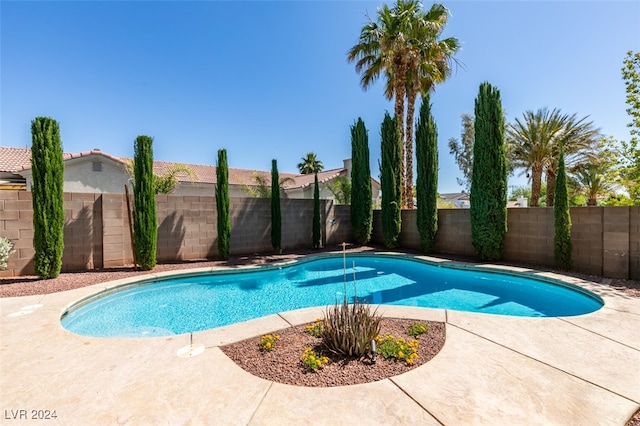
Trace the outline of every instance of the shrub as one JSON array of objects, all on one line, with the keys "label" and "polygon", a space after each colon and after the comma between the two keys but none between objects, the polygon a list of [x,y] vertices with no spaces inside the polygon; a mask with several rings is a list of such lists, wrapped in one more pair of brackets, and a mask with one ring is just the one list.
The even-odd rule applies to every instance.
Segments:
[{"label": "shrub", "polygon": [[301,357],[301,361],[304,367],[314,372],[329,363],[329,359],[324,356],[320,356],[313,351],[312,348],[306,348]]},{"label": "shrub", "polygon": [[228,260],[230,256],[230,241],[231,231],[230,212],[229,185],[227,155],[225,148],[218,150],[218,160],[216,169],[217,181],[215,191],[215,196],[217,212],[218,251],[223,260]]},{"label": "shrub", "polygon": [[408,330],[408,334],[411,336],[416,336],[421,334],[425,334],[429,331],[429,327],[425,324],[417,323],[413,322],[409,327]]},{"label": "shrub", "polygon": [[418,358],[417,349],[419,342],[416,340],[412,340],[408,342],[403,338],[395,338],[390,334],[386,334],[384,338],[381,336],[376,336],[377,348],[377,353],[384,357],[385,359],[392,358],[405,361],[407,365],[412,365],[414,361]]},{"label": "shrub", "polygon": [[504,241],[507,230],[507,170],[504,137],[504,115],[502,109],[499,91],[486,82],[480,85],[479,93],[475,101],[475,137],[473,157],[473,169],[470,196],[470,214],[473,246],[481,259],[492,261],[501,259],[504,248]]},{"label": "shrub", "polygon": [[568,200],[567,181],[563,148],[561,146],[559,156],[557,178],[555,184],[554,223],[554,262],[557,267],[562,270],[570,270],[573,266],[572,254],[573,246],[571,239],[571,220]]},{"label": "shrub", "polygon": [[8,265],[8,261],[9,255],[15,252],[14,248],[14,243],[13,241],[3,237],[0,237],[0,270],[6,269]]},{"label": "shrub", "polygon": [[260,345],[260,350],[264,352],[270,351],[274,349],[277,341],[280,339],[280,336],[276,334],[266,334],[268,335],[263,335],[260,340],[259,347]]},{"label": "shrub", "polygon": [[437,129],[435,122],[431,114],[430,96],[425,95],[420,109],[416,132],[416,146],[417,180],[416,188],[417,204],[417,223],[422,249],[427,253],[432,252],[435,245],[436,234],[438,227],[437,191],[438,175],[438,162]]},{"label": "shrub", "polygon": [[381,214],[384,245],[389,249],[397,248],[399,244],[399,237],[401,230],[401,187],[402,183],[401,170],[401,146],[396,129],[397,123],[395,118],[392,119],[388,113],[386,113],[381,127],[381,176],[382,204]]},{"label": "shrub", "polygon": [[271,182],[271,243],[275,253],[279,254],[282,253],[281,240],[281,217],[280,194],[280,185],[279,174],[277,166],[277,162],[274,158],[272,161]]},{"label": "shrub", "polygon": [[320,212],[319,189],[319,185],[317,171],[314,178],[314,196],[313,213],[312,236],[312,245],[315,250],[321,246],[321,221]]},{"label": "shrub", "polygon": [[153,172],[153,160],[152,137],[140,135],[135,139],[134,147],[134,237],[137,262],[143,270],[151,270],[156,264],[157,238],[157,225],[155,195],[155,184]]},{"label": "shrub", "polygon": [[31,160],[33,180],[32,189],[34,234],[33,239],[35,253],[34,260],[34,268],[39,277],[44,279],[55,278],[60,274],[64,247],[64,197],[63,193],[64,175],[64,167],[59,126],[56,120],[48,117],[38,117],[31,122],[32,142],[32,156]]},{"label": "shrub", "polygon": [[350,196],[351,212],[351,220],[355,242],[358,244],[365,244],[369,242],[372,230],[372,194],[368,139],[368,133],[362,119],[359,117],[357,121],[351,128],[352,163],[351,176],[351,192]]},{"label": "shrub", "polygon": [[381,317],[376,314],[377,310],[372,312],[370,306],[361,304],[356,300],[354,304],[348,305],[346,295],[341,304],[336,304],[328,309],[322,321],[322,329],[320,334],[324,344],[331,352],[341,355],[353,357],[359,357],[364,355],[369,352],[372,340],[379,334]]}]

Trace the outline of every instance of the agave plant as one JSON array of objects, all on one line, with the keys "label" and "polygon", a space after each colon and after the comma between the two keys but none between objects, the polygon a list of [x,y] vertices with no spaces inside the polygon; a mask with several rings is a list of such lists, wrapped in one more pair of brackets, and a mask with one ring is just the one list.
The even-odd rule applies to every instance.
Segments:
[{"label": "agave plant", "polygon": [[328,350],[339,355],[354,357],[361,357],[369,352],[372,340],[379,334],[381,317],[377,313],[377,308],[372,312],[370,306],[359,303],[357,299],[349,305],[345,296],[342,303],[329,307],[322,321],[322,327],[320,335],[324,344]]}]

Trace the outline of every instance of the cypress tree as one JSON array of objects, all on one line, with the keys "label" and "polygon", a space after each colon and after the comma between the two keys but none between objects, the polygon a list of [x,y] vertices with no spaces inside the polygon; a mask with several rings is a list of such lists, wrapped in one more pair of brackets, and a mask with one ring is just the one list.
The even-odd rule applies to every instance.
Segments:
[{"label": "cypress tree", "polygon": [[321,243],[321,227],[320,210],[319,187],[317,171],[314,175],[314,197],[312,235],[312,243],[314,249],[320,247]]},{"label": "cypress tree", "polygon": [[381,213],[383,238],[385,246],[390,249],[394,249],[398,247],[401,228],[401,192],[402,184],[400,164],[402,160],[400,142],[397,136],[397,122],[395,118],[391,118],[387,111],[385,115],[381,128],[381,175],[382,197],[382,209]]},{"label": "cypress tree", "polygon": [[156,264],[157,238],[157,225],[153,168],[153,140],[150,136],[139,135],[134,142],[134,237],[137,262],[143,270],[151,270]]},{"label": "cypress tree", "polygon": [[416,151],[417,173],[417,225],[423,250],[428,253],[434,250],[436,234],[438,227],[437,193],[438,167],[437,126],[431,114],[430,98],[428,93],[423,99],[419,114],[419,118],[416,128]]},{"label": "cypress tree", "polygon": [[31,162],[33,177],[32,191],[34,232],[33,243],[35,252],[34,263],[35,270],[39,277],[44,279],[55,278],[60,274],[64,247],[64,197],[63,193],[64,171],[62,148],[59,126],[56,120],[48,117],[37,117],[31,122],[32,144],[32,155]]},{"label": "cypress tree", "polygon": [[277,166],[277,162],[274,158],[272,161],[271,182],[271,244],[276,253],[280,254],[282,252],[281,241],[281,217],[280,194],[280,188],[279,175]]},{"label": "cypress tree", "polygon": [[229,187],[227,153],[225,149],[220,149],[218,152],[218,160],[216,170],[217,180],[215,196],[216,201],[217,215],[218,247],[219,253],[223,260],[228,260],[230,256],[230,236],[231,232],[230,213]]},{"label": "cypress tree", "polygon": [[372,230],[372,195],[371,178],[369,158],[368,133],[362,119],[358,118],[357,122],[351,127],[352,161],[351,178],[351,221],[355,242],[362,245],[369,242]]},{"label": "cypress tree", "polygon": [[573,246],[571,239],[571,221],[568,198],[567,181],[563,148],[561,145],[559,155],[558,168],[555,185],[554,220],[554,262],[557,267],[562,270],[570,270],[573,266],[572,254]]},{"label": "cypress tree", "polygon": [[499,90],[485,82],[480,85],[479,94],[475,101],[475,139],[473,157],[473,169],[470,197],[470,209],[472,236],[472,244],[482,260],[498,260],[502,257],[504,248],[504,240],[507,229],[507,170],[504,139],[504,121]]}]

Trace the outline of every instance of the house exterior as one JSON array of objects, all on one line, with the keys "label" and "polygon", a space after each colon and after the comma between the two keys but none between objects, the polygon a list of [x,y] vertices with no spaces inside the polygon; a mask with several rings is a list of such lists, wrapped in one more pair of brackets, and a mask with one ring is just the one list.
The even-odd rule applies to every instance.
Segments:
[{"label": "house exterior", "polygon": [[452,203],[457,208],[470,208],[470,201],[468,193],[463,192],[461,193],[442,193],[438,195],[443,203]]},{"label": "house exterior", "polygon": [[18,171],[22,170],[24,165],[30,163],[31,155],[30,150],[26,149],[4,147],[0,147],[0,189],[11,190],[27,190],[25,179]]},{"label": "house exterior", "polygon": [[[97,149],[78,153],[64,153],[64,191],[82,193],[124,193],[124,186],[133,182],[127,167],[133,160],[114,156]],[[0,147],[0,189],[23,190],[30,190],[33,180],[31,166],[31,150],[26,148]],[[195,173],[193,177],[181,172],[177,174],[178,183],[173,193],[177,195],[212,195],[217,181],[216,167],[208,165],[185,164],[161,161],[154,161],[154,174],[164,175],[177,165],[185,165]],[[229,168],[229,197],[250,197],[246,189],[256,186],[254,175],[261,174],[270,182],[272,172],[268,171]],[[279,173],[281,178],[290,178],[283,186],[283,198],[300,199],[313,199],[314,176],[289,173]],[[343,176],[350,177],[351,171],[351,159],[344,160],[343,167],[329,170],[318,173],[320,199],[335,199],[328,186],[338,177]],[[380,204],[380,183],[372,178],[372,190],[374,206]]]},{"label": "house exterior", "polygon": [[[470,197],[469,193],[461,192],[463,193],[445,193],[439,194],[440,200],[444,203],[453,205],[457,208],[470,208]],[[526,208],[528,205],[528,199],[525,197],[518,197],[517,201],[507,201],[507,208],[511,208],[522,207]]]}]

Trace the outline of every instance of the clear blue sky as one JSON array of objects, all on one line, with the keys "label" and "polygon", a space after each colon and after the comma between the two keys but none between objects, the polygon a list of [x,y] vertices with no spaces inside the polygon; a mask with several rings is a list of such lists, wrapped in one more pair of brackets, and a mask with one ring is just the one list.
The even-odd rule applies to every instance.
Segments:
[{"label": "clear blue sky", "polygon": [[[142,133],[154,137],[154,157],[158,160],[215,165],[218,149],[227,148],[230,167],[269,170],[272,157],[278,160],[279,170],[293,172],[304,153],[314,151],[327,169],[341,167],[343,159],[350,157],[350,126],[359,115],[368,127],[373,175],[378,176],[379,132],[385,110],[393,111],[393,104],[385,99],[381,82],[363,92],[353,65],[346,62],[346,53],[356,42],[367,12],[374,19],[379,2],[349,1],[174,2],[164,1],[44,1],[0,1],[0,92],[0,145],[20,147],[31,146],[30,123],[35,116],[51,116],[60,122],[64,151],[77,152],[98,148],[117,156],[133,157],[133,140]],[[439,192],[460,192],[455,178],[462,176],[447,148],[448,138],[461,136],[460,114],[473,112],[473,102],[481,82],[488,81],[500,89],[508,120],[544,106],[583,117],[588,115],[604,134],[628,140],[625,90],[620,71],[626,50],[640,51],[640,1],[451,1],[443,3],[453,12],[444,35],[461,39],[463,48],[457,58],[465,64],[432,96],[433,112],[438,126],[440,158]],[[510,185],[527,184],[524,177],[511,178]]]}]

